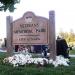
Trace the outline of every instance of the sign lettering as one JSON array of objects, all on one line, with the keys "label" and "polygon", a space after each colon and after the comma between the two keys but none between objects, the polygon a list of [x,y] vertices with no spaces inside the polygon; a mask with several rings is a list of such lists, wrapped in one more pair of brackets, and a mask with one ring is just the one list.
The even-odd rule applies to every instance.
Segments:
[{"label": "sign lettering", "polygon": [[49,35],[48,31],[49,27],[48,23],[48,19],[43,18],[41,17],[42,18],[32,15],[34,14],[30,15],[32,14],[28,12],[28,16],[27,14],[24,15],[22,19],[16,20],[18,21],[13,22],[13,40],[12,41],[14,45],[17,44],[23,44],[34,45],[38,44],[39,45],[44,44],[48,44],[49,42]]}]

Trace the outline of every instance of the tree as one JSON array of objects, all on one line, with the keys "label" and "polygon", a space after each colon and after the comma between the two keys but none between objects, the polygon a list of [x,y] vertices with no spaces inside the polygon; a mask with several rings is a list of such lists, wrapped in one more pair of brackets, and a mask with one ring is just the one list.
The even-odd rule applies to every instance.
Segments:
[{"label": "tree", "polygon": [[75,41],[75,34],[71,28],[70,32],[69,36],[70,34],[70,40],[71,42]]},{"label": "tree", "polygon": [[65,33],[61,30],[60,29],[59,35],[65,38]]},{"label": "tree", "polygon": [[9,10],[11,12],[13,12],[15,8],[15,6],[13,6],[21,1],[19,0],[0,0],[0,11],[4,11]]},{"label": "tree", "polygon": [[67,42],[68,44],[73,45],[73,44],[75,41],[75,34],[71,28],[70,32],[65,32],[61,31],[59,32],[59,36],[65,37],[64,38]]}]

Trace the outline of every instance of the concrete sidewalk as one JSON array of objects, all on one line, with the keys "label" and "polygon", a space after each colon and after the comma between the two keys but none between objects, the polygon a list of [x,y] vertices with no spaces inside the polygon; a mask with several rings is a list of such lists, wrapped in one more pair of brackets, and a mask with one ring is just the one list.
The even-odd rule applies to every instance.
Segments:
[{"label": "concrete sidewalk", "polygon": [[68,55],[71,57],[75,57],[75,55]]}]

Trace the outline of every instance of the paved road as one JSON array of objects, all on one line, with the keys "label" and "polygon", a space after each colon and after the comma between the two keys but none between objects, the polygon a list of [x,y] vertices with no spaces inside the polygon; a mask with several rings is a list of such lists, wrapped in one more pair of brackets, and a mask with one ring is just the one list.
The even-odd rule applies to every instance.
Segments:
[{"label": "paved road", "polygon": [[0,52],[7,52],[7,51],[0,48]]}]

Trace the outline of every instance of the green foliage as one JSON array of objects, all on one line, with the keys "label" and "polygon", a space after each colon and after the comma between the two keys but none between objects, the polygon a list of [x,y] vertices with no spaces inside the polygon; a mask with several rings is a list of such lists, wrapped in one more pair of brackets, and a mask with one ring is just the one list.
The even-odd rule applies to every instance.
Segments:
[{"label": "green foliage", "polygon": [[[13,67],[10,65],[4,64],[0,64],[0,75],[75,75],[75,63],[74,65],[75,61],[73,61],[74,62],[70,62],[73,63],[68,67],[60,66],[55,68],[55,67],[49,65],[46,67],[47,66],[43,67],[41,67],[31,66],[33,65],[29,66],[25,66]],[[75,58],[73,59],[74,60],[75,60]],[[72,61],[72,58],[71,60]]]},{"label": "green foliage", "polygon": [[[38,66],[34,66],[35,65],[19,66],[19,67],[13,67],[12,65],[9,65],[9,64],[3,64],[2,62],[0,62],[0,75],[75,75],[75,58],[72,58],[70,59],[71,63],[69,67],[60,66],[55,68],[55,67],[53,67],[52,65],[47,65],[43,67],[41,65],[39,68]],[[2,58],[3,59],[6,56],[6,53],[0,53],[0,58]],[[1,59],[0,60],[1,60]]]},{"label": "green foliage", "polygon": [[71,50],[70,49],[69,54],[73,55],[71,54],[75,54],[75,50]]},{"label": "green foliage", "polygon": [[3,58],[5,58],[7,55],[8,54],[4,52],[0,52],[0,59]]},{"label": "green foliage", "polygon": [[2,10],[6,11],[7,9],[11,12],[13,12],[15,8],[14,6],[15,4],[20,2],[20,0],[0,0],[0,11],[4,11]]},{"label": "green foliage", "polygon": [[59,35],[65,38],[68,44],[73,45],[73,44],[75,41],[75,34],[72,29],[71,31],[70,29],[70,32],[65,32],[61,31],[60,30]]}]

